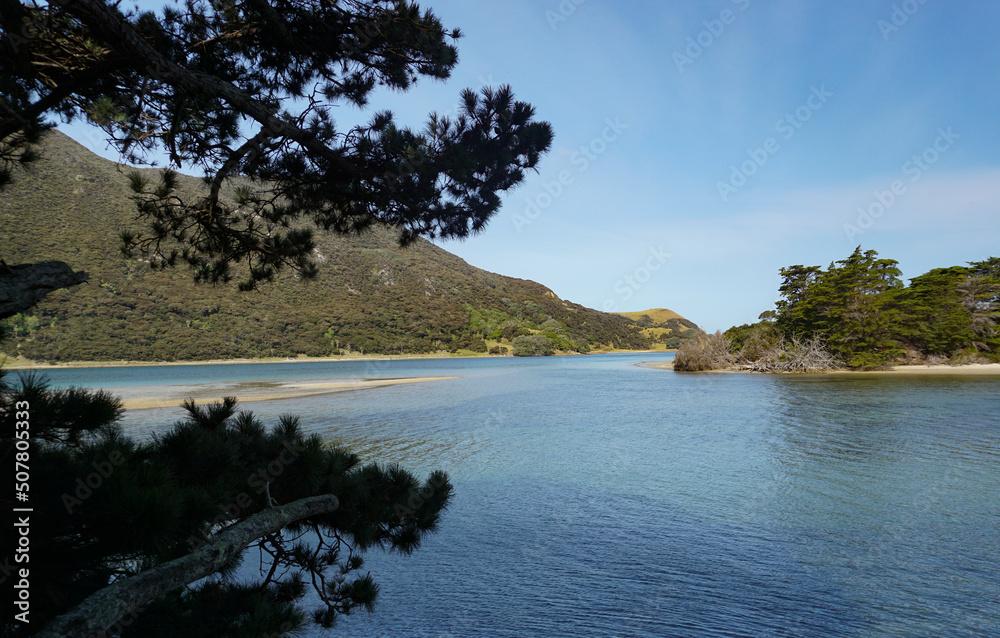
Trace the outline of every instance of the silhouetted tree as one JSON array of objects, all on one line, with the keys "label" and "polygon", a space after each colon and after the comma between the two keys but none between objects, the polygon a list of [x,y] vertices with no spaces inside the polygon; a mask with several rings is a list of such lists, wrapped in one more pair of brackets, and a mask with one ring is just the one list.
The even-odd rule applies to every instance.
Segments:
[{"label": "silhouetted tree", "polygon": [[[122,235],[124,251],[144,251],[158,268],[187,262],[198,280],[217,282],[241,276],[240,288],[251,288],[288,266],[306,277],[314,276],[312,228],[348,234],[382,223],[397,228],[403,245],[419,236],[460,238],[481,230],[500,207],[500,194],[517,186],[551,146],[552,129],[507,87],[464,92],[455,117],[432,115],[422,131],[397,126],[389,112],[376,112],[366,124],[340,129],[331,115],[337,105],[365,106],[376,87],[405,90],[422,77],[445,79],[457,63],[457,30],[448,31],[433,13],[403,0],[190,0],[153,12],[125,9],[111,0],[0,1],[0,189],[36,157],[33,147],[55,119],[85,119],[103,129],[126,161],[139,164],[163,152],[170,164],[154,181],[137,172],[129,176],[139,215],[148,222],[148,231]],[[269,430],[249,413],[237,413],[234,399],[211,407],[187,405],[188,417],[160,438],[139,444],[116,426],[121,404],[107,394],[53,391],[34,378],[14,387],[0,387],[0,453],[7,460],[17,451],[25,412],[31,414],[33,592],[30,625],[18,624],[4,614],[4,632],[34,633],[51,620],[44,636],[100,635],[111,627],[127,636],[288,635],[308,624],[300,602],[311,585],[320,602],[311,620],[325,627],[357,607],[371,608],[378,588],[362,568],[360,552],[376,545],[408,553],[435,527],[452,491],[446,476],[438,472],[422,483],[400,468],[361,464],[356,456],[304,435],[290,416]],[[230,578],[247,545],[260,549],[260,580],[238,585]],[[175,189],[178,168],[203,171],[205,191],[192,197]],[[14,498],[8,490],[0,501],[9,512]],[[4,548],[10,547],[12,527],[3,530]],[[7,600],[17,579],[6,576]]]},{"label": "silhouetted tree", "polygon": [[[51,622],[45,635],[90,636],[121,629],[124,636],[287,635],[312,621],[326,627],[357,607],[372,608],[379,588],[363,570],[362,551],[377,546],[409,554],[434,527],[453,490],[445,474],[436,471],[423,483],[396,466],[361,465],[358,456],[302,433],[295,417],[284,417],[269,430],[249,412],[237,412],[235,398],[208,407],[186,403],[188,417],[154,439],[141,443],[126,435],[117,423],[122,414],[121,401],[104,391],[51,390],[41,378],[30,375],[0,389],[0,442],[6,462],[12,460],[25,431],[30,433],[31,553],[29,567],[32,595],[28,625],[4,615],[4,630],[7,635],[30,635]],[[248,547],[260,551],[252,554],[259,580],[239,583],[232,578]],[[1,534],[5,550],[16,545],[17,530],[8,524]],[[310,618],[300,604],[309,589],[318,601]],[[11,496],[3,495],[3,507],[16,507]],[[17,578],[6,578],[8,597]],[[5,473],[13,474],[13,462],[5,464]]]},{"label": "silhouetted tree", "polygon": [[292,267],[306,277],[314,275],[312,227],[350,233],[380,222],[398,228],[404,244],[419,236],[460,238],[481,230],[500,205],[500,194],[518,185],[552,144],[550,124],[533,120],[534,108],[515,99],[509,86],[462,92],[460,112],[452,118],[432,114],[422,132],[397,126],[390,112],[375,112],[368,124],[340,129],[331,115],[337,105],[364,107],[377,87],[406,90],[422,77],[447,78],[457,62],[458,30],[447,30],[433,13],[401,0],[238,0],[222,3],[194,0],[164,8],[163,12],[122,11],[119,3],[106,0],[60,0],[48,2],[0,2],[0,186],[11,178],[13,168],[34,158],[30,146],[49,125],[47,117],[84,118],[101,127],[128,161],[141,163],[152,152],[165,151],[172,167],[199,169],[205,174],[206,192],[189,198],[177,191],[175,173],[166,169],[154,183],[138,172],[130,176],[140,216],[150,221],[147,233],[122,235],[124,249],[145,251],[159,267],[187,261],[200,280],[224,281],[233,276],[233,264],[244,263],[243,288],[271,279],[281,267]]}]

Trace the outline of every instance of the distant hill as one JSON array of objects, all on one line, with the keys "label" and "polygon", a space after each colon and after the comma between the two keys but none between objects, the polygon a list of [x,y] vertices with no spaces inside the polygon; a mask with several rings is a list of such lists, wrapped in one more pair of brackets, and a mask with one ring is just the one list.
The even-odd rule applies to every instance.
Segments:
[{"label": "distant hill", "polygon": [[649,339],[653,348],[662,347],[666,349],[677,349],[683,340],[691,338],[703,333],[697,325],[671,310],[664,308],[658,308],[642,311],[616,313],[635,322],[642,330],[642,334]]},{"label": "distant hill", "polygon": [[646,318],[650,321],[656,324],[663,324],[672,319],[684,319],[681,315],[669,309],[663,308],[657,308],[641,311],[616,313],[636,321],[645,320]]},{"label": "distant hill", "polygon": [[[304,283],[288,272],[256,293],[239,293],[233,287],[195,284],[186,268],[157,273],[143,259],[122,257],[117,236],[120,229],[139,228],[127,186],[126,169],[93,154],[60,132],[50,133],[42,159],[27,172],[17,173],[14,185],[0,196],[0,255],[9,265],[58,259],[90,274],[90,282],[51,294],[27,314],[7,320],[10,337],[0,345],[7,353],[40,361],[125,360],[160,361],[263,357],[320,356],[343,353],[509,352],[515,338],[546,338],[556,350],[585,352],[597,348],[646,349],[652,344],[650,329],[625,316],[603,313],[561,299],[539,283],[485,272],[422,239],[405,249],[396,247],[394,232],[387,228],[348,238],[318,233],[315,257],[321,269],[317,280]],[[194,190],[202,185],[197,178],[182,178],[181,189]]]}]

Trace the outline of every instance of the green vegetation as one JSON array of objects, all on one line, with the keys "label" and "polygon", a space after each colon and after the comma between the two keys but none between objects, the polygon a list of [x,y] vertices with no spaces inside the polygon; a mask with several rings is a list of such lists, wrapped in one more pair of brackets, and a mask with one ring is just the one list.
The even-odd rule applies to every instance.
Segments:
[{"label": "green vegetation", "polygon": [[681,370],[712,369],[736,364],[748,369],[770,371],[814,371],[843,367],[866,370],[875,369],[898,363],[1000,361],[1000,259],[994,257],[964,266],[938,268],[912,279],[909,286],[903,286],[896,260],[878,258],[877,252],[858,248],[846,259],[831,264],[826,270],[816,266],[794,265],[780,270],[783,279],[776,311],[763,313],[759,323],[730,328],[725,334],[680,351],[674,368]]},{"label": "green vegetation", "polygon": [[679,348],[685,343],[692,340],[696,340],[704,334],[697,325],[671,310],[662,308],[643,311],[616,313],[634,321],[641,329],[643,335],[649,339],[651,349],[657,349],[674,350]]},{"label": "green vegetation", "polygon": [[[470,267],[420,237],[464,237],[480,230],[551,145],[552,129],[507,87],[464,92],[455,117],[432,116],[421,132],[397,126],[389,112],[373,113],[370,123],[340,130],[331,115],[340,105],[364,108],[376,89],[406,90],[422,77],[446,78],[457,63],[456,31],[447,31],[432,11],[397,1],[186,2],[151,13],[107,0],[3,3],[0,12],[0,206],[4,259],[14,265],[55,259],[89,273],[89,283],[66,276],[40,304],[5,306],[5,348],[39,360],[182,359],[329,354],[334,348],[377,351],[490,349],[466,309],[502,312],[568,344],[642,342],[634,323],[563,302],[538,284],[499,277]],[[30,566],[31,601],[21,620],[4,615],[4,636],[287,636],[329,627],[342,615],[372,607],[379,588],[363,572],[362,552],[374,546],[409,554],[436,526],[453,488],[441,471],[422,482],[396,466],[362,465],[356,455],[303,435],[291,416],[268,428],[229,399],[210,407],[187,404],[188,418],[144,443],[128,438],[117,424],[122,404],[104,392],[51,391],[35,376],[12,388],[0,378],[0,456],[31,466],[30,485],[9,462],[6,477],[31,504],[31,561],[17,577],[6,569],[3,591],[10,602]],[[84,119],[102,128],[130,164],[165,153],[171,165],[192,167],[204,178],[188,178],[169,170],[129,170],[94,157],[57,132],[43,135],[53,120]],[[231,281],[245,291],[268,281],[267,292],[250,296],[194,283]],[[8,525],[0,534],[4,548],[16,546],[18,528]],[[246,580],[233,578],[242,559],[256,561]],[[16,505],[12,489],[0,498],[8,512]],[[195,277],[170,266],[188,264]],[[314,609],[302,608],[308,591]]]},{"label": "green vegetation", "polygon": [[[57,258],[91,274],[89,283],[52,293],[28,313],[33,319],[15,319],[17,333],[2,346],[7,354],[45,362],[121,360],[158,361],[369,354],[399,354],[503,351],[518,336],[545,332],[558,350],[581,352],[603,348],[648,349],[653,341],[631,320],[561,300],[540,284],[481,271],[425,240],[414,240],[406,249],[398,247],[395,230],[376,227],[357,236],[318,235],[313,257],[319,265],[319,277],[307,282],[288,272],[249,296],[226,288],[196,284],[185,271],[153,269],[144,257],[123,257],[109,228],[136,228],[126,177],[116,165],[93,155],[59,132],[50,132],[40,150],[43,157],[0,195],[0,220],[6,237],[4,258],[11,264]],[[178,188],[199,189],[200,179],[178,177]]]},{"label": "green vegetation", "polygon": [[779,289],[783,299],[777,303],[776,327],[787,337],[811,338],[818,335],[834,354],[852,368],[875,368],[898,359],[903,351],[893,332],[899,309],[896,301],[903,286],[899,278],[900,272],[894,260],[878,259],[876,251],[862,252],[859,246],[847,259],[831,264],[827,271],[799,266],[782,269],[783,282]]},{"label": "green vegetation", "polygon": [[333,114],[341,107],[365,108],[377,90],[405,91],[422,79],[447,79],[458,62],[459,30],[447,30],[434,12],[398,0],[343,1],[295,0],[243,3],[189,2],[154,13],[107,0],[84,0],[73,2],[2,2],[0,53],[0,187],[10,180],[13,169],[33,159],[33,146],[51,117],[84,118],[104,131],[117,151],[132,164],[146,162],[148,154],[166,153],[172,166],[185,166],[204,177],[201,190],[184,189],[173,171],[130,171],[127,185],[142,223],[119,234],[126,250],[147,258],[152,268],[190,265],[199,281],[224,282],[236,277],[245,289],[290,270],[305,278],[316,275],[314,229],[344,233],[390,224],[400,244],[422,237],[462,238],[481,230],[501,206],[501,195],[519,185],[550,148],[554,132],[548,122],[535,120],[532,105],[516,100],[510,86],[463,91],[454,116],[430,114],[422,130],[400,126],[389,111],[372,112],[368,123],[341,128]]},{"label": "green vegetation", "polygon": [[555,350],[555,344],[550,338],[540,335],[531,335],[529,336],[518,336],[513,341],[513,355],[520,357],[547,356],[554,354]]},{"label": "green vegetation", "polygon": [[[376,546],[411,553],[434,528],[453,491],[446,475],[436,471],[423,482],[398,467],[362,464],[356,454],[328,446],[317,436],[304,436],[292,416],[268,428],[248,412],[237,412],[235,399],[208,406],[186,405],[187,417],[153,440],[139,442],[126,435],[117,423],[122,413],[120,401],[105,392],[49,389],[38,377],[28,376],[15,386],[5,385],[0,372],[0,449],[12,460],[26,404],[31,422],[31,532],[30,581],[33,585],[28,628],[39,629],[115,579],[127,579],[211,545],[219,552],[224,545],[223,530],[241,530],[256,521],[278,517],[267,532],[247,537],[252,552],[244,554],[242,546],[231,547],[215,578],[172,590],[112,616],[103,629],[125,625],[129,636],[285,635],[306,627],[312,621],[325,626],[355,608],[372,608],[379,589],[363,564],[363,551]],[[246,583],[231,577],[243,559],[256,561],[260,550],[262,579]],[[0,538],[5,548],[17,547],[15,527],[5,525]],[[311,609],[302,609],[303,596],[314,588],[318,594]],[[3,474],[14,485],[13,462]],[[294,514],[308,504],[310,515],[296,518]],[[15,506],[10,495],[2,499],[7,508]],[[13,600],[12,578],[4,589]],[[9,614],[4,629],[13,630]],[[99,635],[81,631],[69,635]]]}]

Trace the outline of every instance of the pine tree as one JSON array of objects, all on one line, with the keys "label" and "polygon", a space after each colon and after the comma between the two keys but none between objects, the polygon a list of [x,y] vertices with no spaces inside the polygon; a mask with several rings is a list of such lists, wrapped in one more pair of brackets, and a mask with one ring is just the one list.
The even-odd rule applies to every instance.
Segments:
[{"label": "pine tree", "polygon": [[[30,575],[32,590],[30,625],[21,625],[5,614],[4,628],[7,635],[29,635],[67,611],[49,635],[81,636],[121,629],[123,636],[287,635],[313,622],[327,627],[356,608],[372,609],[379,589],[370,575],[363,572],[363,551],[376,546],[411,553],[436,526],[453,490],[446,476],[438,471],[422,482],[396,466],[363,465],[355,454],[325,444],[318,436],[304,436],[295,417],[283,417],[270,430],[249,412],[238,412],[235,398],[210,406],[185,405],[188,417],[151,441],[136,442],[116,424],[122,414],[121,402],[105,392],[49,389],[42,379],[31,375],[0,390],[0,445],[9,456],[16,445],[19,419],[31,414],[31,542]],[[233,580],[234,571],[243,559],[253,561],[260,580],[244,584]],[[185,560],[179,586],[156,573]],[[110,600],[88,603],[113,580],[119,589]],[[322,603],[315,610],[302,609],[300,602],[311,589]],[[14,528],[6,526],[1,534],[4,548],[15,546]],[[3,495],[3,507],[15,507],[10,496]],[[8,579],[4,587],[10,597],[15,579]],[[244,535],[240,542],[227,542],[227,535]]]},{"label": "pine tree", "polygon": [[912,347],[929,354],[950,355],[959,350],[973,345],[977,341],[973,326],[972,315],[965,303],[965,297],[960,288],[969,281],[971,272],[969,268],[958,266],[947,268],[937,268],[911,280],[910,286],[900,297],[903,318],[899,331]]},{"label": "pine tree", "polygon": [[793,266],[780,270],[784,282],[778,290],[784,298],[777,303],[776,327],[789,339],[820,337],[831,351],[851,367],[872,368],[886,364],[903,353],[894,336],[898,318],[897,297],[902,285],[896,260],[879,259],[875,250],[862,251],[860,245],[847,259],[830,264],[826,272],[818,267]]},{"label": "pine tree", "polygon": [[516,100],[509,86],[462,92],[457,116],[432,115],[421,132],[398,126],[389,112],[375,112],[367,124],[341,129],[332,118],[336,106],[365,107],[376,87],[405,90],[421,78],[446,79],[456,64],[458,30],[447,30],[433,13],[401,0],[239,0],[223,3],[194,0],[164,8],[162,15],[137,10],[123,11],[120,2],[81,0],[40,3],[0,2],[0,186],[11,178],[14,168],[33,159],[32,146],[53,116],[85,119],[102,128],[126,160],[138,164],[162,151],[174,167],[204,172],[206,191],[191,197],[177,190],[173,170],[164,170],[157,180],[135,171],[130,177],[139,215],[150,223],[145,233],[122,235],[124,251],[144,251],[158,267],[187,262],[199,280],[218,282],[240,275],[244,289],[273,278],[278,270],[289,266],[305,277],[314,276],[312,228],[348,233],[384,223],[398,229],[403,245],[418,236],[462,238],[481,230],[500,207],[500,194],[517,186],[552,144],[551,125],[534,120],[533,106]]},{"label": "pine tree", "polygon": [[[879,258],[875,250],[862,251],[860,245],[847,259],[831,263],[827,269],[797,265],[781,269],[782,283],[779,289],[782,299],[777,302],[775,328],[787,339],[820,338],[828,349],[850,367],[868,369],[886,365],[901,357],[905,346],[921,354],[996,353],[1000,343],[1000,332],[995,328],[1000,319],[1000,259],[992,258],[963,267],[938,268],[913,279],[909,287],[903,287],[897,261]],[[734,330],[733,335],[749,334],[747,325],[744,330]]]},{"label": "pine tree", "polygon": [[817,321],[816,309],[812,296],[812,288],[819,280],[823,270],[817,266],[806,267],[801,265],[795,265],[779,270],[783,280],[778,289],[783,298],[776,303],[777,310],[776,323],[778,329],[789,335],[810,336],[815,333]]},{"label": "pine tree", "polygon": [[[159,15],[107,0],[60,0],[44,3],[1,0],[0,22],[0,189],[36,158],[33,147],[55,119],[84,119],[102,128],[126,161],[141,164],[164,152],[170,165],[154,179],[139,171],[129,175],[138,214],[149,223],[147,232],[122,235],[123,251],[142,251],[158,268],[187,263],[200,281],[221,282],[238,276],[246,290],[290,267],[304,277],[314,276],[312,231],[355,233],[379,223],[397,229],[402,245],[418,236],[462,238],[481,230],[500,207],[500,195],[517,186],[551,146],[552,131],[508,86],[463,92],[455,117],[434,115],[421,131],[398,126],[389,112],[374,112],[367,124],[341,129],[331,115],[339,105],[364,108],[376,88],[406,90],[421,78],[446,79],[457,62],[458,30],[447,30],[433,13],[404,0],[192,0],[166,7]],[[31,377],[16,387],[0,386],[0,454],[10,458],[18,448],[22,405],[30,405],[32,448],[32,582],[45,585],[33,591],[31,625],[21,625],[4,616],[4,632],[30,634],[50,622],[42,636],[84,636],[111,630],[124,636],[290,635],[312,622],[325,626],[357,608],[371,608],[378,588],[363,569],[362,551],[377,546],[407,553],[434,529],[453,489],[440,471],[421,482],[400,468],[361,464],[357,456],[304,435],[290,416],[268,429],[250,413],[237,412],[235,399],[211,406],[187,405],[187,418],[153,441],[135,442],[117,426],[121,405],[106,393],[54,391]],[[263,556],[259,581],[236,584],[231,577],[248,544]],[[176,189],[176,168],[204,172],[205,191],[192,195]],[[310,618],[300,604],[310,588],[322,603]],[[4,587],[10,601],[16,581],[7,573]],[[6,548],[14,540],[9,526],[0,535]],[[14,506],[9,492],[0,498],[2,507]]]},{"label": "pine tree", "polygon": [[997,353],[1000,349],[1000,330],[996,329],[1000,321],[1000,258],[992,257],[986,260],[970,263],[970,275],[959,284],[959,292],[962,297],[962,303],[971,316],[972,330],[980,342],[977,347]]},{"label": "pine tree", "polygon": [[873,250],[862,252],[859,246],[847,259],[835,263],[822,278],[821,296],[817,303],[823,310],[817,332],[824,337],[830,349],[843,358],[850,367],[871,368],[885,365],[903,353],[902,349],[893,336],[899,316],[895,304],[898,291],[902,288],[901,273],[895,260],[879,259]]}]

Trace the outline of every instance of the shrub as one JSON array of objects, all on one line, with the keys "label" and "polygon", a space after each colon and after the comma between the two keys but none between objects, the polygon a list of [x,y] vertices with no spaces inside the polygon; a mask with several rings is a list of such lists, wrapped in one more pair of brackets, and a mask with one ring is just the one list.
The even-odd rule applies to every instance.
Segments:
[{"label": "shrub", "polygon": [[985,354],[973,348],[967,348],[952,355],[947,363],[952,366],[993,363],[993,360]]},{"label": "shrub", "polygon": [[790,343],[778,333],[764,330],[756,332],[748,337],[736,356],[741,369],[758,372],[822,372],[842,368],[843,364],[828,349],[822,339],[817,336],[803,340],[793,337]]},{"label": "shrub", "polygon": [[520,336],[513,339],[512,343],[514,356],[522,357],[537,356],[548,356],[554,354],[555,350],[555,346],[549,338],[539,335],[532,335],[530,336]]},{"label": "shrub", "polygon": [[679,348],[682,342],[681,338],[677,336],[668,336],[663,339],[664,345],[666,349],[674,350]]},{"label": "shrub", "polygon": [[732,366],[736,361],[736,357],[731,351],[731,340],[718,331],[712,335],[706,335],[696,340],[685,341],[680,347],[674,361],[674,371],[695,372],[722,369]]},{"label": "shrub", "polygon": [[755,362],[763,360],[778,360],[785,350],[785,340],[772,322],[764,321],[758,323],[731,328],[724,334],[732,340],[732,350],[736,353],[739,360],[746,362]]}]

